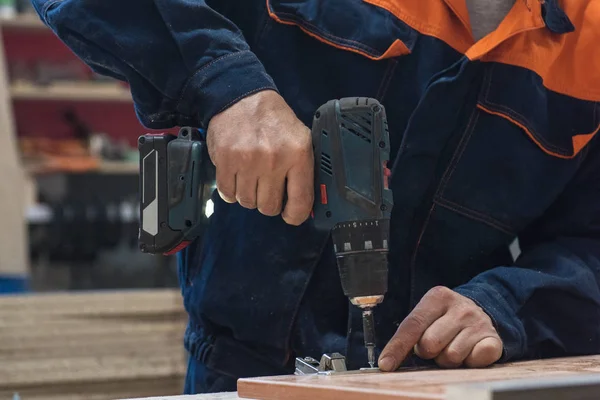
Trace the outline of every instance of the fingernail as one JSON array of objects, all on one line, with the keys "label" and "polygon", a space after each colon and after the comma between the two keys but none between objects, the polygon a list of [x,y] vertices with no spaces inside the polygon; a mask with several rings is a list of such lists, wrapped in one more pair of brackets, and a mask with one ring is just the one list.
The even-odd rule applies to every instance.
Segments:
[{"label": "fingernail", "polygon": [[394,357],[392,356],[386,356],[380,360],[379,363],[379,368],[384,371],[388,371],[390,372],[394,370],[396,365],[396,361]]}]

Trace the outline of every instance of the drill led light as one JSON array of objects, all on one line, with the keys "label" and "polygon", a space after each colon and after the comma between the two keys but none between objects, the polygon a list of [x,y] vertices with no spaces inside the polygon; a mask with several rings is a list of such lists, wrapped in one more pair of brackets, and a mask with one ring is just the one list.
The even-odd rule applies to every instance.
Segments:
[{"label": "drill led light", "polygon": [[214,204],[212,200],[210,199],[206,202],[205,213],[206,218],[209,218],[214,212]]}]

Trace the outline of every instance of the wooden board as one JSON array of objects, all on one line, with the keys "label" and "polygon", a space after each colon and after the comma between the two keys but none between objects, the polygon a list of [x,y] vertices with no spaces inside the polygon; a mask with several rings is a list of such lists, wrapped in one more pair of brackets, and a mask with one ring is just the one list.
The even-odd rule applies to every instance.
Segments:
[{"label": "wooden board", "polygon": [[298,400],[302,399],[327,400],[445,400],[447,388],[460,384],[543,377],[574,376],[594,374],[600,374],[600,356],[582,357],[532,361],[495,366],[490,368],[471,370],[464,369],[450,370],[421,370],[401,371],[393,373],[363,373],[355,371],[345,374],[326,376],[285,376],[242,379],[238,380],[238,394],[241,398],[261,400]]},{"label": "wooden board", "polygon": [[0,297],[0,399],[11,399],[15,393],[28,400],[106,400],[179,394],[183,391],[186,366],[186,355],[182,344],[187,320],[179,289],[152,289],[110,291],[54,293]]}]

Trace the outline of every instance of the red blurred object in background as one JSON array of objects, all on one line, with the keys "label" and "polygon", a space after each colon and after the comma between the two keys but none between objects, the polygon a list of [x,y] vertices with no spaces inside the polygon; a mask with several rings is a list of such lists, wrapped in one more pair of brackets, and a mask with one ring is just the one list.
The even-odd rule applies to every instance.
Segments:
[{"label": "red blurred object in background", "polygon": [[[141,125],[136,117],[132,101],[92,100],[46,99],[42,100],[30,99],[17,99],[13,102],[17,134],[22,137],[69,138],[73,135],[71,127],[65,122],[63,116],[66,110],[71,110],[95,132],[102,132],[113,138],[125,138],[131,146],[136,146],[137,138],[148,130]],[[6,59],[12,77],[40,84],[49,83],[53,78],[78,80],[89,83],[91,78],[99,78],[81,61],[47,28],[41,27],[29,29],[4,29],[3,33]],[[123,81],[118,85],[127,86]]]}]

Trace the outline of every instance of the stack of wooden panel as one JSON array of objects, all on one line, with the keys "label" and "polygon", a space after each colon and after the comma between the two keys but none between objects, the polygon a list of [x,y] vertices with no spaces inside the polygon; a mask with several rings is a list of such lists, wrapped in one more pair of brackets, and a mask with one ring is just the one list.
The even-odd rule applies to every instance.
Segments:
[{"label": "stack of wooden panel", "polygon": [[0,399],[13,399],[16,393],[23,400],[60,400],[77,399],[96,400],[174,395],[182,392],[186,358],[182,343],[186,320],[180,292],[173,290],[137,290],[129,291],[54,294],[0,297]]}]

